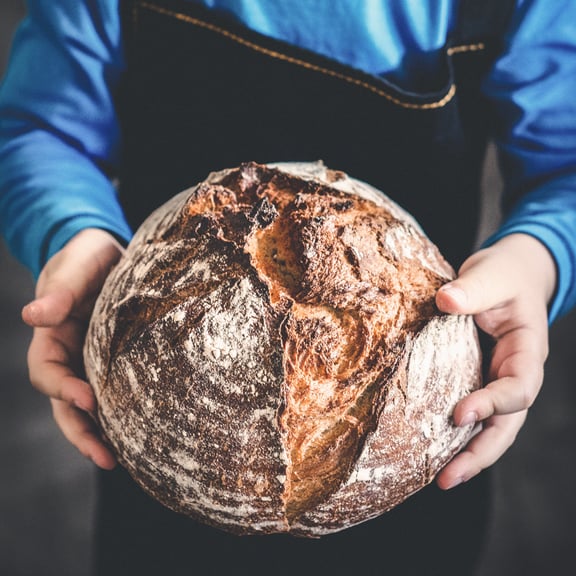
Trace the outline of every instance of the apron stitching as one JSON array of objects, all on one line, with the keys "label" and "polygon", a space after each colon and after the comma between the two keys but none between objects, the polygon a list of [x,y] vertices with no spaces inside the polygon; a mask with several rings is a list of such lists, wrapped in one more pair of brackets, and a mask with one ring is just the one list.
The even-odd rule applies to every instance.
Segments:
[{"label": "apron stitching", "polygon": [[468,52],[474,52],[484,50],[486,46],[484,43],[475,43],[475,44],[456,46],[451,47],[447,51],[448,55],[451,56],[457,54]]},{"label": "apron stitching", "polygon": [[[317,72],[339,79],[368,90],[379,96],[383,97],[392,103],[401,107],[409,109],[430,110],[442,108],[452,100],[456,92],[456,85],[452,83],[446,95],[438,101],[424,104],[418,104],[404,101],[371,84],[336,71],[301,60],[276,51],[265,48],[225,29],[200,19],[146,2],[142,2],[139,6],[163,15],[174,17],[179,20],[190,23],[221,35],[244,46],[271,57]],[[484,49],[484,44],[479,43],[470,45],[453,47],[448,50],[449,55],[465,52],[476,51]],[[136,25],[138,19],[137,7],[135,4],[133,16]]]}]

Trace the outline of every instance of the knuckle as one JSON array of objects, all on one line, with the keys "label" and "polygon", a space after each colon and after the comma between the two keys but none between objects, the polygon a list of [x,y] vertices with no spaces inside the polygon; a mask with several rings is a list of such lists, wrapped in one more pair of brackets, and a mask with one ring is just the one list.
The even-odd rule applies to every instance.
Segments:
[{"label": "knuckle", "polygon": [[29,381],[34,389],[48,397],[55,400],[65,400],[62,387],[57,383],[56,383],[41,370],[31,369],[29,372]]},{"label": "knuckle", "polygon": [[30,365],[28,369],[28,375],[29,381],[33,388],[40,392],[44,394],[51,395],[47,394],[47,390],[48,386],[45,380],[45,377],[42,370],[37,369],[34,365]]},{"label": "knuckle", "polygon": [[39,379],[31,372],[29,372],[29,380],[33,388],[39,392],[44,393],[45,393],[43,382]]},{"label": "knuckle", "polygon": [[536,400],[537,396],[537,391],[532,388],[533,387],[525,386],[522,389],[520,401],[520,410],[527,410],[532,407]]},{"label": "knuckle", "polygon": [[525,381],[520,383],[521,391],[521,395],[522,409],[527,410],[533,406],[538,396],[541,389],[544,377],[544,368],[542,364],[535,362],[529,374],[530,378]]},{"label": "knuckle", "polygon": [[466,476],[466,481],[468,481],[478,475],[484,470],[493,464],[491,463],[493,462],[485,462],[472,467],[471,468]]}]

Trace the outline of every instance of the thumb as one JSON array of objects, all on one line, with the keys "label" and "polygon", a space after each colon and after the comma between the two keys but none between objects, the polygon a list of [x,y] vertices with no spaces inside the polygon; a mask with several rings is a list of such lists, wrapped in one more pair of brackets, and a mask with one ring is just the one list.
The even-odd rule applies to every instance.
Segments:
[{"label": "thumb", "polygon": [[22,310],[22,318],[26,324],[32,327],[43,327],[56,326],[60,324],[68,317],[72,310],[75,302],[72,291],[68,289],[56,290],[38,298],[27,304]]},{"label": "thumb", "polygon": [[51,257],[40,274],[37,285],[37,298],[22,309],[22,320],[33,327],[58,326],[74,311],[83,315],[86,311],[85,307],[90,306],[91,300],[98,292],[111,267],[117,262],[123,251],[117,240],[109,233],[98,229],[85,229],[72,238],[64,248]]},{"label": "thumb", "polygon": [[505,262],[498,252],[490,249],[486,249],[475,254],[468,259],[461,268],[457,278],[441,287],[436,294],[436,304],[441,311],[453,314],[468,314],[473,315],[502,305],[514,297],[515,290],[507,275]]}]

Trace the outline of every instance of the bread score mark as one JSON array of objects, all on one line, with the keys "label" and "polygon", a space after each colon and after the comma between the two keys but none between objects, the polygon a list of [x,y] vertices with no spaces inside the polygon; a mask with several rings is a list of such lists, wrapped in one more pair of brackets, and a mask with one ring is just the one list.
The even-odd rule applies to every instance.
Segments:
[{"label": "bread score mark", "polygon": [[170,508],[237,534],[287,532],[316,537],[362,522],[389,509],[431,480],[433,474],[468,440],[468,432],[453,427],[449,417],[461,394],[480,385],[478,344],[471,317],[439,316],[434,305],[435,289],[455,274],[413,219],[381,192],[318,163],[287,164],[277,168],[250,163],[210,175],[206,180],[174,197],[148,218],[105,285],[90,324],[84,354],[88,378],[97,393],[100,423],[124,466],[144,489]]},{"label": "bread score mark", "polygon": [[[284,402],[279,419],[288,459],[284,497],[287,521],[291,525],[335,492],[349,476],[368,435],[377,425],[379,413],[385,406],[388,383],[404,351],[406,341],[437,314],[434,302],[435,291],[447,280],[422,265],[415,265],[413,254],[398,248],[398,238],[422,234],[384,209],[369,201],[314,182],[309,185],[284,173],[251,165],[247,169],[260,171],[257,188],[250,188],[246,174],[240,180],[243,186],[227,183],[237,192],[240,202],[250,204],[242,196],[250,191],[274,206],[275,217],[263,226],[256,227],[247,238],[245,248],[259,277],[268,286],[271,306],[286,311],[282,326],[285,371]],[[393,244],[396,256],[391,256]]]},{"label": "bread score mark", "polygon": [[[117,312],[120,324],[131,326],[143,325],[129,320],[143,317],[147,325],[164,316],[181,300],[204,298],[219,286],[219,278],[231,275],[241,279],[251,267],[268,299],[283,351],[283,392],[278,411],[278,426],[286,455],[286,469],[282,499],[288,528],[332,495],[348,478],[369,434],[375,429],[399,360],[406,352],[406,342],[437,314],[434,304],[435,291],[447,280],[419,263],[414,248],[402,250],[408,234],[417,242],[422,232],[371,201],[313,181],[299,179],[281,171],[249,162],[217,182],[202,182],[190,195],[185,209],[155,242],[163,243],[163,259],[151,258],[150,274],[142,274],[141,285],[158,285],[160,273],[163,284],[173,286],[170,297],[132,297],[121,303]],[[198,261],[211,261],[212,274],[209,281],[186,282],[179,288],[178,279]],[[129,329],[112,339],[111,358],[122,354],[139,335]],[[337,182],[340,174],[335,171],[328,176]],[[195,239],[192,252],[186,238]],[[193,329],[194,322],[188,316],[188,326]]]}]

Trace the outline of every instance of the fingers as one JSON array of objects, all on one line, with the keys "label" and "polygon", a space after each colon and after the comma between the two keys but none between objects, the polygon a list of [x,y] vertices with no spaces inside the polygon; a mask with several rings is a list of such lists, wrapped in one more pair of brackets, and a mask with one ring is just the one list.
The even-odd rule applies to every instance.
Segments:
[{"label": "fingers", "polygon": [[76,376],[73,368],[76,362],[71,354],[77,353],[76,347],[67,341],[75,342],[75,336],[80,328],[73,322],[68,321],[56,329],[50,328],[37,328],[29,348],[29,371],[30,379],[34,387],[51,398],[55,420],[67,439],[85,456],[102,468],[109,469],[115,467],[115,459],[108,447],[103,443],[93,420],[96,410],[96,402],[91,386]]},{"label": "fingers", "polygon": [[36,328],[28,353],[29,376],[31,382],[36,389],[51,398],[55,420],[67,439],[98,466],[105,469],[112,469],[117,461],[102,440],[95,424],[96,402],[93,391],[89,384],[76,375],[80,373],[81,353],[78,336],[82,329],[81,323],[73,320],[69,320],[55,328]]},{"label": "fingers", "polygon": [[28,364],[30,381],[37,389],[48,396],[76,403],[93,396],[90,386],[79,379],[78,375],[82,374],[82,348],[84,327],[80,322],[73,319],[69,319],[55,328],[36,328],[28,352]]},{"label": "fingers", "polygon": [[518,364],[523,366],[523,371],[515,371],[513,375],[507,376],[491,382],[486,387],[467,396],[455,407],[454,420],[457,425],[462,426],[482,422],[483,430],[470,441],[465,450],[447,465],[437,478],[438,485],[444,489],[448,489],[468,480],[496,462],[511,446],[525,421],[528,409],[533,403],[540,389],[542,382],[542,367],[537,362],[525,367],[520,359]]},{"label": "fingers", "polygon": [[503,306],[514,297],[517,291],[516,287],[509,279],[508,275],[504,273],[502,259],[498,257],[492,258],[487,251],[477,253],[465,263],[458,278],[446,284],[439,289],[436,298],[437,307],[442,311],[453,314],[477,314],[481,312]]},{"label": "fingers", "polygon": [[479,251],[467,260],[460,269],[458,278],[439,289],[436,299],[437,307],[445,313],[473,315],[478,327],[493,338],[496,343],[491,355],[487,386],[461,399],[452,415],[457,426],[482,423],[483,430],[470,441],[467,447],[447,465],[437,478],[438,486],[446,489],[468,480],[497,461],[511,445],[526,419],[527,411],[533,404],[542,386],[545,362],[548,352],[548,333],[547,304],[553,292],[555,279],[555,267],[552,258],[542,244],[529,236],[518,234],[504,238],[489,248]]},{"label": "fingers", "polygon": [[51,399],[55,418],[66,438],[85,455],[104,468],[112,468],[115,463],[114,457],[99,435],[92,416],[96,413],[96,401],[91,386],[81,378],[84,374],[82,351],[86,328],[97,296],[109,272],[122,255],[123,249],[113,236],[103,230],[87,229],[78,234],[60,251],[51,258],[41,272],[36,289],[36,299],[22,309],[22,319],[35,329],[28,353],[29,378],[34,387]]},{"label": "fingers", "polygon": [[463,451],[454,458],[438,475],[436,479],[437,485],[442,489],[447,490],[467,481],[495,463],[510,447],[514,442],[525,421],[527,412],[522,411],[511,414],[500,416],[494,416],[485,423],[483,430],[472,439]]},{"label": "fingers", "polygon": [[94,300],[110,270],[117,262],[123,253],[123,249],[112,235],[102,230],[88,229],[79,233],[59,252],[52,257],[42,271],[38,280],[36,291],[37,298],[22,309],[22,316],[24,321],[32,327],[56,326],[72,315],[87,318],[90,314]]},{"label": "fingers", "polygon": [[113,469],[116,465],[116,460],[112,452],[104,443],[101,439],[94,423],[86,413],[65,402],[58,400],[52,400],[52,405],[54,418],[67,440],[73,445],[87,458],[88,458],[101,468],[109,470]]},{"label": "fingers", "polygon": [[547,354],[546,329],[538,324],[526,326],[521,322],[519,327],[505,333],[497,342],[491,361],[489,375],[491,381],[483,388],[467,396],[458,403],[453,413],[454,423],[461,426],[482,422],[484,428],[453,461],[449,463],[437,478],[437,483],[441,488],[448,489],[468,480],[497,461],[513,443],[526,418],[527,412],[534,402],[541,388],[544,374],[544,362]]},{"label": "fingers", "polygon": [[495,379],[515,374],[526,374],[535,373],[539,376],[543,376],[543,366],[549,352],[547,323],[544,314],[539,318],[534,312],[530,323],[519,323],[518,327],[501,335],[492,353],[489,378]]},{"label": "fingers", "polygon": [[479,251],[466,260],[459,271],[458,278],[440,288],[437,294],[436,303],[441,311],[454,314],[470,314],[475,315],[489,310],[493,311],[505,306],[521,294],[528,293],[539,300],[538,304],[549,302],[555,288],[556,272],[554,260],[544,245],[534,238],[524,234],[513,234],[502,239],[491,247]]},{"label": "fingers", "polygon": [[71,313],[75,303],[74,295],[70,290],[62,289],[60,291],[47,293],[47,295],[36,299],[25,306],[22,311],[22,317],[25,323],[32,327],[43,327],[56,326],[62,323]]},{"label": "fingers", "polygon": [[540,391],[544,376],[544,363],[548,347],[543,345],[539,334],[535,331],[523,328],[506,334],[497,344],[491,362],[489,376],[491,380],[485,387],[469,395],[459,402],[454,411],[454,420],[457,425],[466,425],[476,421],[484,420],[494,415],[509,414],[518,411],[524,411],[531,407]]}]

